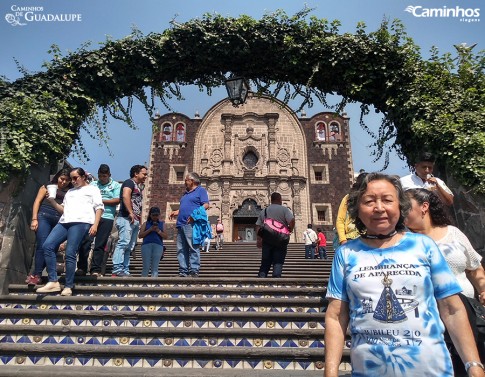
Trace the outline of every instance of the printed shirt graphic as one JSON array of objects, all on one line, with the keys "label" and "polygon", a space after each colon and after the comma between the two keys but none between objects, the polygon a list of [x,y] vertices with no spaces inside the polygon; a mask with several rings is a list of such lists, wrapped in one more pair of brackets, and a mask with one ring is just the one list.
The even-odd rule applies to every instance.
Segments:
[{"label": "printed shirt graphic", "polygon": [[137,184],[131,179],[126,179],[123,183],[120,189],[120,215],[123,217],[128,217],[129,213],[124,205],[123,200],[123,191],[124,187],[128,187],[132,190],[131,195],[131,201],[133,212],[137,220],[140,220],[142,208],[142,203],[143,199],[142,192]]},{"label": "printed shirt graphic", "polygon": [[444,298],[462,291],[435,243],[429,238],[420,234],[405,233],[402,239],[391,248],[375,249],[368,246],[359,238],[342,245],[337,251],[333,261],[332,270],[327,291],[327,298],[335,298],[349,303],[352,344],[351,354],[353,371],[351,376],[437,376],[453,376],[451,361],[443,339],[444,326],[440,319],[436,300]]}]

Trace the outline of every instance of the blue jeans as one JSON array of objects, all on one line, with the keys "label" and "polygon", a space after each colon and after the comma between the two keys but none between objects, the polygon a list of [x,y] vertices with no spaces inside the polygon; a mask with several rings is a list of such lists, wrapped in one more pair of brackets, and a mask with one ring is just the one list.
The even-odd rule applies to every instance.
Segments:
[{"label": "blue jeans", "polygon": [[162,258],[163,254],[163,245],[155,243],[142,244],[141,248],[142,260],[143,266],[141,276],[144,277],[148,277],[149,272],[151,268],[151,277],[158,277],[158,273],[159,263]]},{"label": "blue jeans", "polygon": [[192,273],[199,273],[200,265],[200,252],[198,248],[194,248],[192,241],[192,234],[193,228],[192,224],[187,224],[178,228],[177,241],[177,256],[179,264],[179,273],[185,274]]},{"label": "blue jeans", "polygon": [[325,259],[326,261],[327,257],[326,248],[324,246],[320,246],[319,249],[319,253],[320,259]]},{"label": "blue jeans", "polygon": [[51,232],[44,243],[43,248],[46,263],[49,282],[57,282],[58,278],[56,268],[56,254],[61,244],[67,240],[65,255],[66,274],[65,283],[65,287],[72,288],[74,285],[74,277],[75,273],[78,248],[91,226],[91,224],[85,223],[68,223],[62,224],[58,223]]},{"label": "blue jeans", "polygon": [[311,244],[309,245],[305,245],[305,259],[314,259],[314,248]]},{"label": "blue jeans", "polygon": [[61,216],[54,208],[47,206],[41,206],[37,215],[38,227],[36,233],[36,247],[34,261],[34,266],[33,275],[41,276],[43,271],[46,266],[45,258],[44,256],[43,245],[46,240],[54,227],[56,226]]},{"label": "blue jeans", "polygon": [[121,217],[116,218],[116,225],[119,235],[119,239],[113,254],[112,260],[113,262],[113,268],[112,273],[117,274],[123,272],[129,274],[129,268],[131,252],[136,243],[136,241],[140,225],[139,221],[137,219],[131,224],[129,218]]}]

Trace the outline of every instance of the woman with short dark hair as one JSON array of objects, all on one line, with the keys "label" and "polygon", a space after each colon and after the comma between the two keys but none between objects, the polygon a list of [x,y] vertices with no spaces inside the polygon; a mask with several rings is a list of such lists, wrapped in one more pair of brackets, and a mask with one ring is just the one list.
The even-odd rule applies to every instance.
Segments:
[{"label": "woman with short dark hair", "polygon": [[467,364],[470,376],[485,376],[473,338],[464,305],[457,294],[461,289],[437,246],[429,237],[405,231],[404,220],[411,208],[409,200],[404,194],[398,177],[377,173],[369,173],[359,188],[349,196],[349,214],[354,219],[361,236],[344,244],[337,249],[333,262],[326,296],[329,302],[325,318],[325,377],[337,376],[348,324],[351,336],[351,353],[352,375],[363,377],[387,376],[398,377],[422,376],[435,377],[454,376],[451,359],[443,335],[446,326],[463,361]]}]

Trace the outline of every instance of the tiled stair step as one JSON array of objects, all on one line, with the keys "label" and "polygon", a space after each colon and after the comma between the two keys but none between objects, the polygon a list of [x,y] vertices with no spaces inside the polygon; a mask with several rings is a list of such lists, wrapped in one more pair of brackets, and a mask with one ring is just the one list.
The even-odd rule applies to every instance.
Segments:
[{"label": "tiled stair step", "polygon": [[[47,344],[0,344],[0,358],[3,364],[11,365],[20,364],[79,366],[116,366],[158,368],[224,368],[307,370],[322,370],[324,363],[324,353],[323,348],[312,348],[240,347],[192,347],[130,346],[76,345],[71,347],[63,345]],[[348,359],[348,350],[345,350],[345,358]]]},{"label": "tiled stair step", "polygon": [[[206,295],[206,297],[253,297],[258,298],[263,297],[298,297],[302,298],[313,297],[324,297],[326,290],[322,281],[318,279],[308,279],[304,280],[294,279],[248,279],[244,280],[236,278],[224,279],[198,277],[200,278],[142,278],[138,277],[116,278],[88,277],[75,277],[74,295],[82,294],[126,297],[133,296],[137,297],[148,296],[165,298],[169,296],[174,297],[178,296],[189,297],[193,295]],[[10,295],[21,294],[35,294],[33,288],[23,284],[10,284],[9,289]],[[45,295],[38,295],[38,297],[45,297]],[[62,277],[59,282],[63,283]]]},{"label": "tiled stair step", "polygon": [[19,309],[3,308],[0,313],[0,325],[6,325],[27,324],[67,326],[71,325],[82,326],[91,326],[98,325],[120,327],[124,326],[131,327],[193,327],[198,328],[206,327],[229,328],[235,327],[252,328],[319,328],[323,330],[325,313],[313,312],[308,313],[298,312],[246,311],[223,311],[215,312],[193,311],[178,311],[174,312],[164,311],[108,311],[86,310],[54,309]]},{"label": "tiled stair step", "polygon": [[[12,325],[0,325],[0,343],[47,343],[51,342],[59,343],[66,337],[75,338],[74,343],[88,343],[88,340],[97,337],[103,345],[105,339],[115,339],[117,344],[132,344],[135,339],[157,339],[163,345],[173,345],[174,339],[187,338],[190,344],[202,339],[206,341],[208,345],[220,345],[222,341],[230,338],[247,339],[260,339],[262,343],[252,341],[251,346],[272,346],[265,343],[270,339],[278,339],[282,346],[309,347],[312,341],[322,343],[323,333],[322,329],[300,328],[293,329],[263,328],[209,328],[165,327],[128,327],[124,326],[112,327],[92,327],[87,334],[86,328],[78,326],[61,326],[26,324],[21,323],[15,325],[15,334],[12,333]],[[288,338],[297,345],[285,344],[288,340],[284,338]]]},{"label": "tiled stair step", "polygon": [[[28,376],[31,377],[66,377],[66,372],[71,377],[131,377],[135,376],[152,377],[199,377],[203,376],[218,377],[322,377],[322,370],[290,370],[286,371],[281,369],[264,369],[264,365],[260,365],[260,368],[252,371],[246,369],[222,368],[208,370],[200,368],[195,369],[183,368],[163,368],[163,374],[159,368],[149,368],[132,367],[128,368],[103,366],[104,367],[76,366],[71,365],[67,370],[63,365],[55,366],[3,365],[0,369],[0,377]],[[344,377],[350,377],[350,369],[347,371],[340,371],[339,376]]]},{"label": "tiled stair step", "polygon": [[[302,299],[295,302],[289,302],[288,300],[274,299],[226,300],[227,302],[217,299],[177,299],[132,301],[128,302],[120,300],[116,301],[102,299],[94,301],[83,298],[83,300],[66,303],[55,302],[31,303],[26,302],[22,303],[2,304],[0,306],[1,310],[12,309],[22,309],[59,310],[63,311],[68,310],[80,310],[110,312],[158,312],[162,311],[185,312],[211,312],[215,313],[222,312],[270,312],[281,313],[285,312],[310,313],[317,313],[322,311],[323,305],[319,300],[310,300]],[[0,318],[4,316],[0,312]]]},{"label": "tiled stair step", "polygon": [[175,347],[212,347],[218,353],[218,348],[235,347],[291,348],[295,349],[304,348],[323,348],[322,330],[304,329],[224,329],[205,328],[201,329],[179,328],[112,328],[94,327],[87,332],[85,328],[77,326],[39,326],[17,325],[17,336],[8,332],[8,326],[0,326],[0,344],[56,344],[68,347],[76,347],[76,345],[121,346],[129,347],[136,346],[141,351],[146,346]]},{"label": "tiled stair step", "polygon": [[290,312],[323,312],[324,303],[323,299],[315,298],[275,298],[271,297],[259,298],[191,297],[175,297],[157,298],[135,297],[129,299],[116,297],[82,296],[73,296],[67,302],[54,296],[51,300],[44,298],[40,301],[36,295],[20,295],[18,300],[13,296],[8,296],[0,299],[0,309],[40,309],[77,310],[116,311],[200,311],[223,312],[229,311]]},{"label": "tiled stair step", "polygon": [[[324,365],[324,348],[241,347],[162,347],[158,345],[144,346],[65,345],[45,344],[0,344],[0,362],[4,365],[26,364],[68,366],[82,365],[86,367],[92,366],[107,367],[114,366],[154,368],[243,368],[249,370],[274,369],[297,370],[321,370]],[[344,349],[344,360],[348,362],[349,358],[349,350]]]}]

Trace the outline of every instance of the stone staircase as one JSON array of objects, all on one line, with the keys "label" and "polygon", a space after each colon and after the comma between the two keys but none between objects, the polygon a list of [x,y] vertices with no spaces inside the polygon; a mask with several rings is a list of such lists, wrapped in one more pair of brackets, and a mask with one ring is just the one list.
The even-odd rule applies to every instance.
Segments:
[{"label": "stone staircase", "polygon": [[[32,375],[95,376],[101,375],[184,376],[271,376],[276,374],[286,376],[322,376],[324,366],[324,331],[325,287],[330,272],[332,252],[329,260],[304,260],[304,247],[300,244],[290,244],[282,278],[256,278],[260,260],[260,251],[251,243],[225,244],[223,250],[201,253],[201,269],[199,278],[178,278],[178,266],[174,244],[168,244],[164,259],[160,262],[160,276],[156,278],[141,278],[141,255],[137,249],[131,267],[132,277],[124,278],[100,277],[77,277],[74,296],[38,295],[24,284],[9,285],[9,294],[0,297],[0,376]],[[342,370],[348,369],[348,350],[345,345]]]}]

